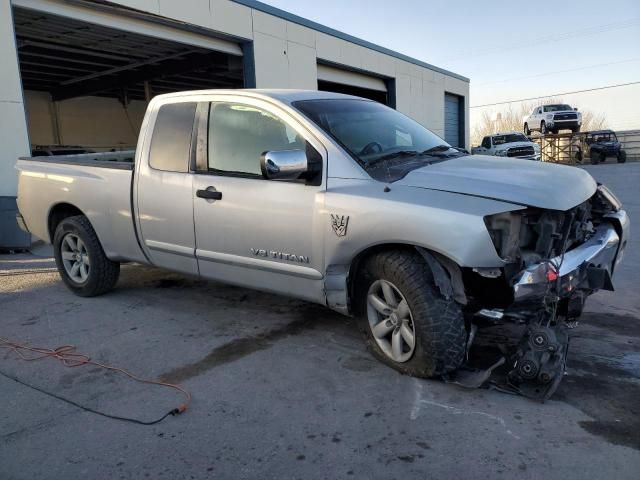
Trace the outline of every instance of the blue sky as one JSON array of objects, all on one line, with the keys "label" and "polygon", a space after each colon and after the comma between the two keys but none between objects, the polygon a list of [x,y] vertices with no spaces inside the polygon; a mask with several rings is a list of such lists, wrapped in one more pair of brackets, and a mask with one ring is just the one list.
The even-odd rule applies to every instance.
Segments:
[{"label": "blue sky", "polygon": [[[608,85],[640,81],[640,0],[631,0],[539,2],[448,0],[421,1],[417,0],[302,0],[265,0],[269,4],[471,78],[471,106],[514,99],[547,95]],[[562,96],[564,100],[584,109],[605,114],[610,127],[617,129],[640,129],[640,84],[631,86],[589,93]],[[472,129],[474,120],[483,109],[472,109]]]}]

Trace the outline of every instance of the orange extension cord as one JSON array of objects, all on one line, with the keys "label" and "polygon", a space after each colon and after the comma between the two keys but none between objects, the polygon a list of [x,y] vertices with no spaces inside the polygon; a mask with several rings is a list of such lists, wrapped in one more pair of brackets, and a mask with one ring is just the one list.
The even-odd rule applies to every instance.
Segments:
[{"label": "orange extension cord", "polygon": [[136,419],[108,414],[89,408],[78,403],[24,382],[12,376],[0,371],[1,375],[23,385],[87,411],[109,418],[131,422],[143,425],[152,425],[160,422],[170,415],[177,415],[186,411],[191,401],[190,393],[178,385],[152,380],[144,379],[121,368],[101,363],[93,360],[87,355],[76,352],[76,347],[72,345],[64,345],[53,349],[41,347],[34,347],[19,343],[0,337],[0,348],[8,349],[24,361],[37,361],[47,358],[59,360],[66,367],[77,367],[87,365],[93,365],[111,371],[120,373],[140,383],[161,386],[177,390],[185,396],[185,402],[168,412],[162,417],[156,420],[147,422]]}]

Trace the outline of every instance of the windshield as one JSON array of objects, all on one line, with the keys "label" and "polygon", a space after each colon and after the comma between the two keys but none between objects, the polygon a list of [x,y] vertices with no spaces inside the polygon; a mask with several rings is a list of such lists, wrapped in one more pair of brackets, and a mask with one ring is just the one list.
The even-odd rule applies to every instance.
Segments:
[{"label": "windshield", "polygon": [[445,141],[415,121],[392,109],[376,102],[356,99],[323,99],[294,102],[294,106],[302,112],[340,144],[355,159],[366,168],[392,161],[396,165],[403,163],[415,163],[416,157],[434,160],[434,156],[441,158],[452,155],[462,155],[459,151],[450,147]]},{"label": "windshield", "polygon": [[570,105],[564,104],[560,104],[556,105],[550,105],[544,106],[544,112],[548,112],[567,111],[572,111],[573,109]]},{"label": "windshield", "polygon": [[521,134],[508,134],[504,135],[498,135],[493,137],[493,145],[501,145],[506,143],[521,142],[529,142],[528,138]]},{"label": "windshield", "polygon": [[604,133],[593,134],[593,141],[597,143],[602,142],[613,142],[617,141],[616,133],[612,132],[606,132]]}]

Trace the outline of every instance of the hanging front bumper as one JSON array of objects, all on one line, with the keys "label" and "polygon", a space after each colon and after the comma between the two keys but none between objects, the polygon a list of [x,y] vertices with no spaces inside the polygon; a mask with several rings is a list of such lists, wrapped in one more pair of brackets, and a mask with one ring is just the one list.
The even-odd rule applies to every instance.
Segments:
[{"label": "hanging front bumper", "polygon": [[532,264],[515,277],[513,284],[514,303],[532,300],[544,297],[549,291],[551,283],[559,285],[559,289],[556,293],[562,298],[569,297],[577,290],[592,292],[600,289],[613,290],[612,276],[617,265],[622,259],[629,235],[630,223],[627,213],[622,209],[606,216],[607,222],[602,223],[591,238],[581,245],[565,253],[564,257],[557,257],[548,261]]}]

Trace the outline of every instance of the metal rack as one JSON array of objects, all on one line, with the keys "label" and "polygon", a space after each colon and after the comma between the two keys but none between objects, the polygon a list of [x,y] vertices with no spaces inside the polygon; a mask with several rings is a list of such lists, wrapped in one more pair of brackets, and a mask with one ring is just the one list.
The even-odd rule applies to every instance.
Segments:
[{"label": "metal rack", "polygon": [[582,158],[580,152],[584,151],[582,143],[587,132],[581,132],[579,133],[563,133],[538,135],[529,137],[531,141],[539,144],[541,155],[541,161],[557,163],[571,164],[572,165],[582,163]]}]

